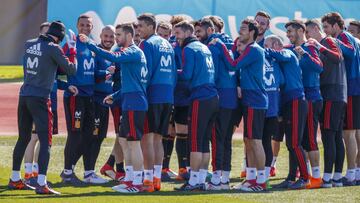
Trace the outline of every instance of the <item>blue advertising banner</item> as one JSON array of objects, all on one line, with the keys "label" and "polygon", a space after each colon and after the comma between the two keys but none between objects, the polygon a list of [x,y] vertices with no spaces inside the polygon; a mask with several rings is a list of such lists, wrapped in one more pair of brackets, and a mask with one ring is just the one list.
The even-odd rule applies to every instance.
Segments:
[{"label": "blue advertising banner", "polygon": [[145,12],[150,12],[156,15],[157,20],[169,20],[172,15],[184,15],[190,20],[199,19],[207,15],[217,15],[223,18],[225,22],[225,30],[231,37],[236,38],[239,25],[242,19],[247,18],[253,18],[255,14],[258,10],[264,10],[272,16],[270,29],[268,34],[272,33],[278,35],[287,41],[286,35],[284,29],[284,24],[290,20],[295,19],[300,19],[319,18],[324,14],[328,12],[336,11],[342,14],[347,23],[352,20],[356,19],[360,19],[360,0],[260,0],[162,0],[78,0],[74,1],[66,0],[61,1],[55,0],[48,0],[48,20],[62,20],[68,28],[73,29],[76,33],[76,20],[79,15],[85,13],[93,17],[94,21],[94,28],[92,32],[92,37],[99,42],[99,35],[103,26],[108,24],[115,25],[119,23],[136,21],[136,16]]}]

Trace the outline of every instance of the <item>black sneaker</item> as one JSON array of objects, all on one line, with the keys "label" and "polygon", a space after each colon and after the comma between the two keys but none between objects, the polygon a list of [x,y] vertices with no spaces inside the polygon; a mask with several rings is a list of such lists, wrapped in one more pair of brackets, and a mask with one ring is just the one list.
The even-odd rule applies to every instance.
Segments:
[{"label": "black sneaker", "polygon": [[188,183],[184,183],[183,185],[178,188],[173,188],[177,191],[203,191],[203,189],[201,185],[199,184],[195,184],[197,185],[193,186]]},{"label": "black sneaker", "polygon": [[289,189],[295,190],[302,189],[306,189],[306,185],[310,184],[309,183],[309,181],[307,180],[302,179],[304,178],[299,178],[297,181],[289,186]]},{"label": "black sneaker", "polygon": [[40,194],[55,195],[60,195],[61,193],[56,191],[51,188],[46,184],[47,185],[41,186],[39,185],[35,190],[36,194]]},{"label": "black sneaker", "polygon": [[172,181],[172,179],[168,173],[166,172],[162,172],[161,175],[161,181],[164,182],[168,182]]},{"label": "black sneaker", "polygon": [[360,180],[357,180],[356,183],[357,186],[360,186]]},{"label": "black sneaker", "polygon": [[66,184],[69,184],[75,186],[81,186],[85,185],[84,182],[81,181],[75,174],[76,173],[74,173],[67,175],[66,175],[63,171],[60,176],[62,178],[62,182]]},{"label": "black sneaker", "polygon": [[351,186],[355,186],[356,185],[356,181],[354,180],[355,181],[350,181],[345,177],[344,177],[341,179],[344,187]]},{"label": "black sneaker", "polygon": [[295,182],[285,179],[284,181],[276,185],[271,186],[275,189],[287,189]]}]

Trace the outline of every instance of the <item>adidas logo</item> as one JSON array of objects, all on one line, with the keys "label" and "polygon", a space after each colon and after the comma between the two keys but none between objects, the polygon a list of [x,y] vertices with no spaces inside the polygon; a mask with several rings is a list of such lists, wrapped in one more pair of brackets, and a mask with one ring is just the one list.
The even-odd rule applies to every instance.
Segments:
[{"label": "adidas logo", "polygon": [[42,56],[42,53],[40,47],[41,44],[39,43],[36,44],[30,47],[26,50],[26,53],[35,55],[40,56]]},{"label": "adidas logo", "polygon": [[127,191],[131,193],[133,193],[140,192],[138,191],[140,190],[135,187],[130,187],[125,189],[127,190]]}]

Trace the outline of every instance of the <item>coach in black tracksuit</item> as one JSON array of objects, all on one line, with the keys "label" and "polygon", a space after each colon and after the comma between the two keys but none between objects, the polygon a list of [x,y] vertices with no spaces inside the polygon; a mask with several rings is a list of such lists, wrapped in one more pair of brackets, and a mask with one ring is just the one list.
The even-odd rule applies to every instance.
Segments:
[{"label": "coach in black tracksuit", "polygon": [[50,26],[49,30],[46,35],[42,35],[35,39],[29,40],[25,43],[25,53],[23,58],[24,74],[24,82],[20,90],[20,94],[18,108],[18,122],[19,136],[13,154],[13,170],[9,185],[9,189],[25,189],[29,187],[20,180],[20,169],[25,150],[31,137],[32,124],[35,123],[35,127],[40,141],[39,166],[38,186],[36,192],[42,194],[57,194],[57,192],[48,188],[46,182],[46,174],[49,161],[49,154],[52,141],[52,119],[51,104],[49,96],[54,83],[57,71],[72,75],[76,73],[76,65],[70,62],[68,58],[64,55],[60,46],[58,45],[64,37],[65,33],[65,26],[60,22],[53,22]]}]

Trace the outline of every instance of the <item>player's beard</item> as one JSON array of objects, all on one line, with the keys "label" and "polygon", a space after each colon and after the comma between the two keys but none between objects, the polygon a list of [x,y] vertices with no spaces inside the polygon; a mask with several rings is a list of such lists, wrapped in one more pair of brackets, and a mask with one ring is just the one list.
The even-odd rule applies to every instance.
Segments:
[{"label": "player's beard", "polygon": [[101,42],[101,44],[105,49],[110,50],[114,44],[114,43],[106,41],[105,42]]},{"label": "player's beard", "polygon": [[205,43],[208,39],[209,37],[207,33],[205,33],[205,35],[201,38],[201,42],[205,44]]},{"label": "player's beard", "polygon": [[265,36],[264,35],[266,32],[266,30],[264,31],[263,32],[258,34],[258,38],[259,37]]}]

